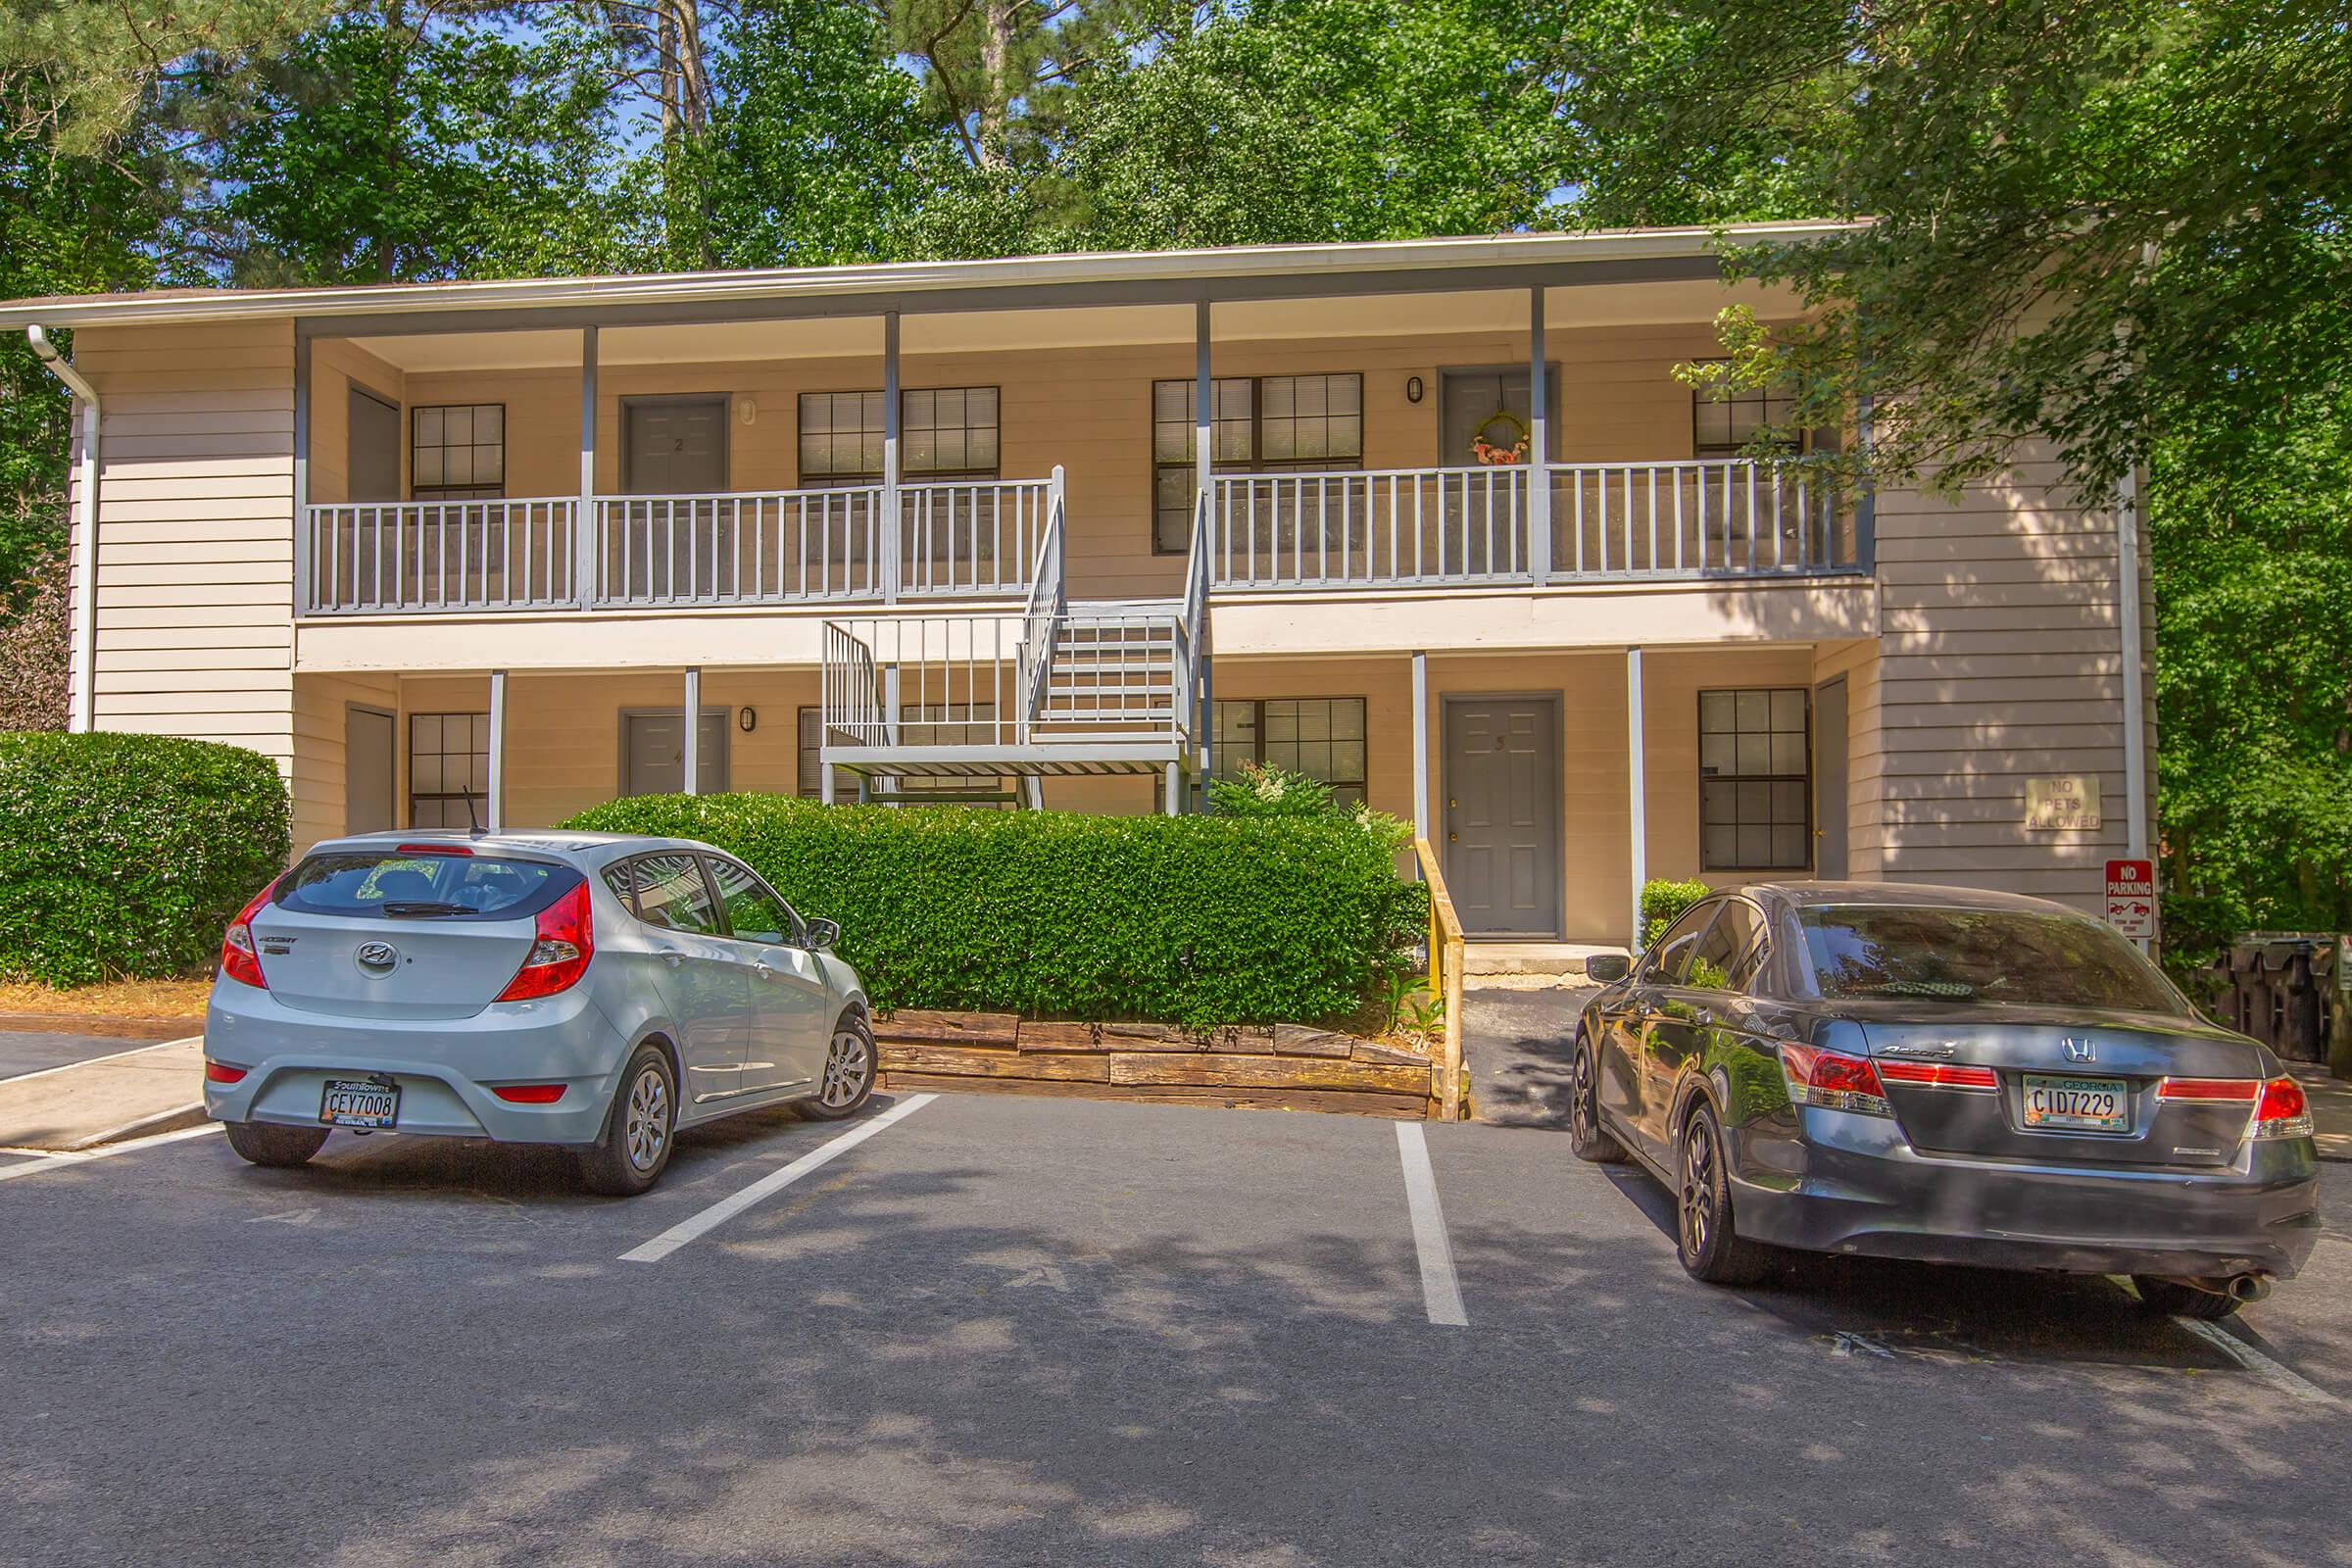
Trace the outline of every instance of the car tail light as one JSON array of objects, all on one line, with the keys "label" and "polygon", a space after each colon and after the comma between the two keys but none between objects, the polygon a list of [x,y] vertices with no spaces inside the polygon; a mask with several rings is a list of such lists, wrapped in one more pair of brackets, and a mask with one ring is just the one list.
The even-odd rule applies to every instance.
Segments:
[{"label": "car tail light", "polygon": [[1991,1067],[1942,1062],[1900,1060],[1881,1058],[1874,1061],[1874,1069],[1883,1083],[1898,1082],[1925,1087],[1984,1092],[1997,1091],[1999,1084],[1997,1073]]},{"label": "car tail light", "polygon": [[593,956],[592,920],[587,886],[583,880],[536,916],[535,940],[518,972],[495,1000],[501,1002],[527,1000],[560,993],[577,982]]},{"label": "car tail light", "polygon": [[1891,1112],[1872,1060],[1791,1042],[1782,1042],[1779,1052],[1791,1102],[1886,1116]]},{"label": "car tail light", "polygon": [[269,900],[280,879],[275,879],[245,905],[224,932],[218,970],[224,976],[239,983],[259,989],[268,989],[250,929],[250,921]]},{"label": "car tail light", "polygon": [[224,1085],[232,1085],[241,1081],[248,1073],[249,1069],[228,1065],[208,1058],[205,1063],[205,1077],[210,1082]]},{"label": "car tail light", "polygon": [[469,858],[473,855],[472,849],[466,845],[448,843],[416,843],[397,845],[395,854],[404,855],[434,855]]},{"label": "car tail light", "polygon": [[2208,1103],[2252,1102],[2258,1100],[2263,1087],[2258,1080],[2165,1077],[2158,1084],[2159,1101]]},{"label": "car tail light", "polygon": [[2255,1114],[2253,1137],[2257,1139],[2278,1139],[2308,1137],[2315,1131],[2306,1092],[2292,1077],[2281,1076],[2263,1083]]},{"label": "car tail light", "polygon": [[554,1103],[564,1095],[566,1086],[563,1083],[493,1086],[492,1093],[503,1101],[515,1103],[536,1104]]}]

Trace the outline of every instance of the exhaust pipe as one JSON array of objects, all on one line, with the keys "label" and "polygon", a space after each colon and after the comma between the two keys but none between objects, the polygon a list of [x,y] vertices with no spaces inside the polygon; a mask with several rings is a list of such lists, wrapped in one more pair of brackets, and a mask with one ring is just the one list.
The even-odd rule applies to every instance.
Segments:
[{"label": "exhaust pipe", "polygon": [[2248,1303],[2262,1301],[2271,1294],[2273,1283],[2271,1276],[2262,1273],[2248,1272],[2230,1277],[2226,1286],[2226,1293],[2235,1300]]}]

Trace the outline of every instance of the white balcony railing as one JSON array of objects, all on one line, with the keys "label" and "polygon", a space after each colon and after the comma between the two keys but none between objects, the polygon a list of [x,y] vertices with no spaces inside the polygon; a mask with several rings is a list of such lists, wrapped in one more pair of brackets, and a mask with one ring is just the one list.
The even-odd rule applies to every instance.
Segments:
[{"label": "white balcony railing", "polygon": [[[1214,476],[1210,491],[1211,571],[1222,589],[1369,588],[1817,573],[1857,569],[1851,508],[1827,466],[1808,461],[1701,460],[1670,463],[1550,466]],[[1531,474],[1541,471],[1549,488],[1548,539],[1531,505]]]},{"label": "white balcony railing", "polygon": [[[1061,497],[1056,478],[902,486],[895,529],[885,524],[887,491],[877,486],[737,494],[313,505],[302,519],[304,613],[895,603],[904,599],[1012,598],[1029,594]],[[1821,574],[1861,569],[1852,498],[1835,469],[1810,459],[1216,475],[1197,512],[1195,544],[1183,589],[1189,616],[1206,591],[1438,588]],[[1548,518],[1532,504],[1534,482],[1546,486]]]},{"label": "white balcony railing", "polygon": [[325,505],[309,508],[305,519],[304,609],[317,613],[497,610],[568,603],[578,599],[576,541],[577,504],[567,498]]}]

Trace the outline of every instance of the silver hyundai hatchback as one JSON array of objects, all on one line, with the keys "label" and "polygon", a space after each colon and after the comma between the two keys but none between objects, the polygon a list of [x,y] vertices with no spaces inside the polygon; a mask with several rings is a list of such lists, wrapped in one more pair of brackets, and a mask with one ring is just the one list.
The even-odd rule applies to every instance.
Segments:
[{"label": "silver hyundai hatchback", "polygon": [[295,1166],[312,1158],[333,1129],[571,1146],[591,1191],[630,1196],[654,1185],[681,1127],[789,1102],[818,1119],[850,1117],[871,1097],[876,1062],[865,995],[854,968],[830,951],[839,927],[801,915],[741,861],[699,842],[605,834],[409,832],[324,841],[246,906],[226,931],[205,1024],[206,1106],[239,1155],[259,1165]]}]

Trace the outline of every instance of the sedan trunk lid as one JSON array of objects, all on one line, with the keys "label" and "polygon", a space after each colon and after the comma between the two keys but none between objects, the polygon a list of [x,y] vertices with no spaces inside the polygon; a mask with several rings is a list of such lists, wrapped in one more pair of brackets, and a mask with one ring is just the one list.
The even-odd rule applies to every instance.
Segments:
[{"label": "sedan trunk lid", "polygon": [[2066,1164],[2206,1167],[2231,1164],[2250,1126],[2254,1096],[2230,1100],[2166,1098],[2160,1087],[2167,1078],[2260,1083],[2269,1063],[2254,1042],[2194,1020],[2164,1014],[1999,1005],[1931,1006],[1848,1003],[1848,1014],[1861,1023],[1890,1107],[1912,1146],[1924,1152]]}]

